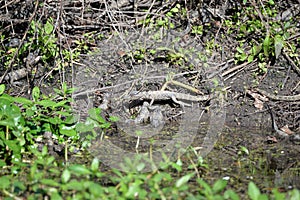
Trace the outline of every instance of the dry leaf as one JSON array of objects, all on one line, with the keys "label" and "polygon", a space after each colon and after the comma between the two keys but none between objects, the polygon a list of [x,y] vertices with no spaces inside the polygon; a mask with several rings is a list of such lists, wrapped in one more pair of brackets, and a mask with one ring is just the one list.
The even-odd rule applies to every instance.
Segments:
[{"label": "dry leaf", "polygon": [[254,101],[254,106],[260,110],[264,109],[263,108],[263,101],[268,101],[268,98],[265,97],[257,93],[253,92],[249,90],[245,91],[251,96],[254,98],[255,102]]},{"label": "dry leaf", "polygon": [[266,97],[256,92],[255,92],[248,90],[246,92],[255,99],[258,99],[262,101],[267,101],[270,100]]}]

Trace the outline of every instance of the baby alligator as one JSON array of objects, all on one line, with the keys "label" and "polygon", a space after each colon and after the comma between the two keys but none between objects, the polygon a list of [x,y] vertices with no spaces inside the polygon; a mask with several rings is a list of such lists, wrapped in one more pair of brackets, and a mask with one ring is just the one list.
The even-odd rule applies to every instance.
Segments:
[{"label": "baby alligator", "polygon": [[191,106],[181,101],[190,101],[195,102],[206,101],[210,99],[210,95],[195,96],[193,95],[188,94],[180,93],[169,91],[147,91],[145,92],[141,92],[137,94],[131,96],[131,100],[153,100],[151,101],[158,100],[173,100],[174,102],[183,106]]}]

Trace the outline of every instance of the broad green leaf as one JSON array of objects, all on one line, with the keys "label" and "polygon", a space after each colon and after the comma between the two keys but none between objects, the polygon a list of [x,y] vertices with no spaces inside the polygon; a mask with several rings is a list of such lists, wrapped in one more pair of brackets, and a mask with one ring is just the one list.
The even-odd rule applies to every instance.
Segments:
[{"label": "broad green leaf", "polygon": [[95,172],[99,170],[99,159],[98,158],[94,158],[91,165],[91,169],[94,173]]},{"label": "broad green leaf", "polygon": [[102,197],[99,195],[103,195],[103,187],[99,185],[101,184],[99,184],[93,183],[89,186],[88,190],[89,188],[90,193],[94,195],[96,197]]},{"label": "broad green leaf", "polygon": [[35,102],[38,101],[38,100],[40,96],[40,89],[39,88],[35,86],[32,91],[32,97]]},{"label": "broad green leaf", "polygon": [[38,101],[37,103],[42,106],[45,107],[54,107],[57,103],[51,100],[40,100],[42,101]]},{"label": "broad green leaf", "polygon": [[247,59],[247,55],[246,54],[242,54],[241,59],[240,57],[240,61],[245,61]]},{"label": "broad green leaf", "polygon": [[248,61],[250,63],[254,60],[254,56],[253,55],[249,55],[248,58],[247,62]]},{"label": "broad green leaf", "polygon": [[76,175],[86,175],[91,174],[90,170],[85,167],[86,166],[80,165],[73,165],[69,167],[69,170]]},{"label": "broad green leaf", "polygon": [[[0,160],[0,167],[6,166],[7,165],[5,161],[4,160]],[[0,141],[0,145],[3,146],[3,144],[1,140]],[[2,134],[1,132],[0,134]],[[2,144],[1,145],[1,143],[2,143]]]},{"label": "broad green leaf", "polygon": [[8,96],[4,94],[0,97],[0,109],[5,110],[9,107],[13,99],[14,98],[11,98]]},{"label": "broad green leaf", "polygon": [[300,198],[300,191],[296,189],[293,189],[293,190],[289,192],[290,197],[291,195],[291,200],[299,200]]},{"label": "broad green leaf", "polygon": [[174,13],[178,13],[179,11],[180,10],[176,7],[175,7],[170,10],[170,11]]},{"label": "broad green leaf", "polygon": [[65,185],[62,186],[62,189],[65,190],[73,190],[78,192],[81,191],[85,190],[84,186],[83,185],[83,181],[79,181],[73,180],[71,181]]},{"label": "broad green leaf", "polygon": [[205,181],[201,179],[197,179],[198,184],[203,187],[203,190],[200,191],[207,195],[211,195],[212,194],[212,190],[209,184],[205,182]]},{"label": "broad green leaf", "polygon": [[125,197],[128,199],[133,199],[135,197],[136,193],[140,194],[142,192],[142,188],[139,186],[143,183],[139,180],[134,180],[136,181],[130,184],[128,189],[126,193],[125,192]]},{"label": "broad green leaf", "polygon": [[180,188],[181,187],[189,181],[194,175],[194,173],[190,173],[192,174],[188,174],[182,177],[176,181],[176,184],[175,184],[177,188]]},{"label": "broad green leaf", "polygon": [[162,26],[166,23],[165,22],[164,20],[160,20],[156,23],[160,26]]},{"label": "broad green leaf", "polygon": [[59,107],[60,107],[67,104],[69,101],[67,100],[62,100],[64,101],[60,101],[53,106],[54,108]]},{"label": "broad green leaf", "polygon": [[248,185],[248,194],[251,200],[259,200],[259,197],[261,193],[260,192],[259,188],[252,182],[251,181]]},{"label": "broad green leaf", "polygon": [[4,176],[0,177],[0,187],[1,189],[5,189],[9,188],[9,187],[11,183],[11,181],[8,176]]},{"label": "broad green leaf", "polygon": [[0,125],[3,126],[14,127],[14,122],[11,120],[6,120],[4,121],[0,121]]},{"label": "broad green leaf", "polygon": [[136,167],[137,171],[142,171],[145,167],[145,163],[141,162],[139,164],[138,163]]},{"label": "broad green leaf", "polygon": [[12,150],[15,155],[16,153],[16,157],[18,155],[20,155],[21,151],[21,146],[20,146],[18,141],[14,140],[6,140],[5,143],[9,148],[10,149]]},{"label": "broad green leaf", "polygon": [[277,188],[274,188],[272,191],[273,194],[275,198],[275,200],[280,200],[285,199],[285,194],[280,192],[279,192]]},{"label": "broad green leaf", "polygon": [[61,126],[60,127],[60,133],[69,137],[76,136],[77,134],[77,132],[73,129],[75,128],[71,128],[64,125],[63,125]]},{"label": "broad green leaf", "polygon": [[212,189],[214,193],[218,193],[224,190],[224,189],[227,185],[227,181],[222,179],[221,179],[217,181],[216,181],[213,186]]},{"label": "broad green leaf", "polygon": [[224,193],[224,198],[227,199],[236,200],[240,200],[239,196],[232,190],[228,189],[230,190],[226,190]]},{"label": "broad green leaf", "polygon": [[44,29],[45,27],[45,33],[49,35],[50,34],[51,34],[54,28],[52,24],[51,25],[51,20],[48,20],[46,23]]},{"label": "broad green leaf", "polygon": [[76,124],[76,131],[80,132],[81,133],[92,131],[93,131],[94,127],[95,126],[91,126],[87,124],[85,124],[81,122],[80,122]]},{"label": "broad green leaf", "polygon": [[65,169],[62,174],[61,179],[63,183],[67,183],[70,179],[71,175],[70,171],[67,169]]},{"label": "broad green leaf", "polygon": [[45,164],[47,165],[45,166],[50,166],[50,164],[54,162],[56,160],[54,156],[51,156],[47,158]]},{"label": "broad green leaf", "polygon": [[41,183],[45,185],[58,187],[59,185],[60,187],[60,183],[59,183],[52,179],[44,179],[40,180]]},{"label": "broad green leaf", "polygon": [[1,84],[0,87],[0,95],[2,95],[4,93],[5,89],[5,85],[3,84]]},{"label": "broad green leaf", "polygon": [[51,200],[62,200],[63,199],[60,195],[58,191],[51,191],[50,196],[51,196]]},{"label": "broad green leaf", "polygon": [[20,191],[26,191],[27,187],[23,184],[26,184],[21,181],[14,181],[13,185],[15,189],[18,189]]},{"label": "broad green leaf", "polygon": [[29,105],[33,104],[32,101],[26,98],[22,97],[15,97],[14,100],[16,103],[20,103],[24,105]]},{"label": "broad green leaf", "polygon": [[61,123],[62,121],[59,117],[55,116],[55,117],[50,118],[49,117],[47,121],[52,124],[56,125]]}]

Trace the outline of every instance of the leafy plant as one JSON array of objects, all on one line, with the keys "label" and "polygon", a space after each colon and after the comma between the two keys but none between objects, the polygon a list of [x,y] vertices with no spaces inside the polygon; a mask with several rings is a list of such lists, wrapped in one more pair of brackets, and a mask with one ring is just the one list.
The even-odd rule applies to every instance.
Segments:
[{"label": "leafy plant", "polygon": [[[52,98],[45,96],[41,96],[39,88],[35,87],[32,92],[32,100],[21,97],[13,97],[4,93],[5,88],[4,84],[0,86],[1,90],[0,103],[0,116],[1,120],[0,125],[0,145],[2,154],[4,157],[4,161],[8,161],[12,158],[17,159],[21,159],[21,153],[29,149],[29,145],[35,144],[35,140],[39,137],[42,137],[43,133],[50,132],[61,142],[66,142],[69,137],[76,141],[79,137],[75,130],[75,125],[76,119],[72,113],[72,109],[70,105],[72,99],[66,96],[74,90],[70,89],[67,89],[65,84],[63,84],[63,90],[61,94],[57,91],[60,96],[56,96]],[[62,98],[58,102],[58,98]]]},{"label": "leafy plant", "polygon": [[33,20],[30,25],[29,36],[29,42],[24,44],[19,52],[21,55],[26,52],[28,53],[31,52],[35,52],[41,55],[41,59],[45,64],[50,62],[51,61],[55,60],[59,54],[59,49],[57,45],[57,38],[54,32],[54,23],[52,18],[49,18],[46,22],[45,24],[40,23]]},{"label": "leafy plant", "polygon": [[[237,47],[235,56],[236,62],[242,62],[246,61],[250,63],[257,58],[260,63],[267,63],[273,59],[278,59],[281,54],[283,50],[293,56],[295,52],[294,44],[288,42],[287,40],[290,36],[290,34],[293,30],[293,27],[288,20],[287,22],[284,22],[283,26],[281,21],[271,20],[264,20],[267,19],[275,19],[278,14],[275,6],[273,1],[269,1],[262,6],[256,8],[253,6],[245,6],[241,11],[237,11],[235,15],[232,18],[232,20],[226,20],[225,24],[228,28],[228,33],[235,31],[238,37],[237,39],[240,43],[240,47]],[[265,64],[260,64],[260,68],[262,73],[266,72]],[[244,16],[248,19],[244,22],[242,20],[241,22],[242,18],[238,16]],[[265,16],[262,20],[261,16]]]}]

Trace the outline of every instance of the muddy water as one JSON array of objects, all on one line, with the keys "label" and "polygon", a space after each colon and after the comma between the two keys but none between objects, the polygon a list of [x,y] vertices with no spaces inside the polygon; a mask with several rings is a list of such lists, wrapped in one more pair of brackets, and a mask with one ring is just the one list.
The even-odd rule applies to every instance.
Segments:
[{"label": "muddy water", "polygon": [[247,190],[248,181],[254,181],[264,192],[268,192],[275,187],[284,190],[288,190],[294,188],[300,189],[300,145],[294,142],[285,140],[274,143],[270,143],[267,138],[271,133],[255,130],[248,131],[238,130],[227,130],[226,133],[222,133],[215,147],[206,158],[209,168],[204,176],[207,181],[213,181],[222,178],[229,179],[229,185],[237,191],[243,193]]},{"label": "muddy water", "polygon": [[[283,192],[295,188],[300,189],[300,144],[292,141],[278,139],[278,141],[273,143],[268,139],[273,133],[269,131],[263,131],[255,129],[251,130],[244,130],[224,128],[223,132],[219,137],[213,149],[208,155],[204,157],[204,164],[197,166],[202,178],[211,184],[220,178],[228,179],[228,186],[241,194],[246,194],[249,181],[255,182],[263,192],[269,193],[274,188],[280,188]],[[178,131],[178,125],[172,124],[168,128],[164,128],[162,132],[154,137],[141,140],[138,148],[140,153],[149,151],[150,147],[154,149],[162,147],[164,143],[171,141],[175,135],[174,132]],[[136,146],[137,137],[130,137],[125,133],[117,132],[119,133],[113,133],[108,137],[115,144],[124,149],[134,151]],[[191,145],[199,153],[198,149],[201,149],[202,145],[207,129],[204,123],[200,123],[198,132]],[[185,153],[181,158],[186,165],[185,170],[182,174],[190,172],[195,169],[187,167],[192,164],[190,158]],[[194,162],[199,158],[199,154],[187,152],[191,155]],[[147,140],[160,141],[160,146],[151,145]]]}]

